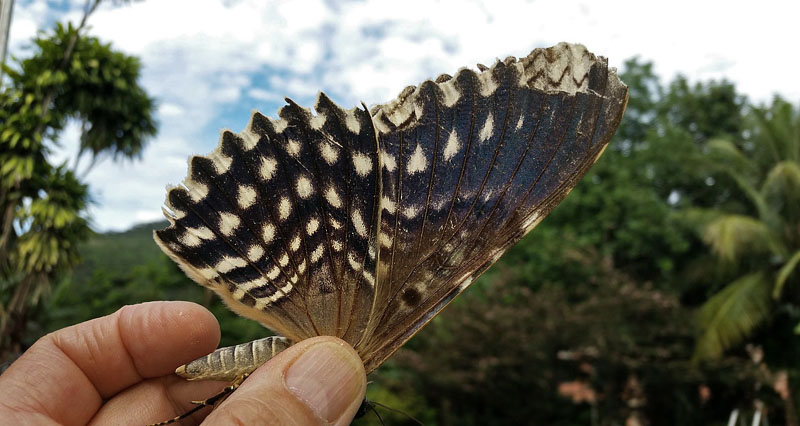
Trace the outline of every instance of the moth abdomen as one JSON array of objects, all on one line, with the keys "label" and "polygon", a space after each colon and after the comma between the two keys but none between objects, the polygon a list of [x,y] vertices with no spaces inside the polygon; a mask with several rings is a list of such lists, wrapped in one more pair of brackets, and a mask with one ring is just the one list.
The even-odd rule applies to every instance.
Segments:
[{"label": "moth abdomen", "polygon": [[262,339],[218,349],[212,353],[181,366],[176,369],[176,374],[189,380],[215,380],[231,382],[253,371],[290,346],[291,342],[286,338],[278,336],[272,336]]}]

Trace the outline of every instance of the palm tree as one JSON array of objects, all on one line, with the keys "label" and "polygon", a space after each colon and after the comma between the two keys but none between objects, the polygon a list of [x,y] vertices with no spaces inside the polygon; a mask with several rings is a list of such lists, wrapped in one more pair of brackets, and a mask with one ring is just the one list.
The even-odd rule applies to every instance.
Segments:
[{"label": "palm tree", "polygon": [[[701,306],[698,316],[701,332],[696,344],[695,359],[714,359],[720,357],[725,350],[739,345],[786,307],[797,309],[800,279],[800,113],[790,104],[776,97],[770,107],[754,108],[750,115],[751,130],[743,135],[745,140],[737,144],[729,140],[717,139],[709,142],[708,157],[713,167],[729,175],[735,182],[748,204],[747,208],[734,212],[694,210],[694,218],[701,217],[700,236],[726,269],[735,271],[737,276]],[[787,425],[798,425],[796,409],[788,381],[781,395],[784,401]],[[769,381],[786,372],[782,371],[773,374],[765,368]],[[794,333],[800,333],[799,323]]]},{"label": "palm tree", "polygon": [[77,247],[90,233],[85,209],[89,201],[88,190],[74,171],[63,165],[51,165],[47,156],[68,119],[76,119],[83,125],[78,157],[85,153],[91,154],[93,165],[99,154],[107,154],[114,159],[137,157],[156,130],[153,118],[154,102],[139,85],[140,64],[138,59],[112,50],[111,46],[81,33],[89,16],[103,0],[86,0],[83,18],[78,26],[58,24],[52,35],[43,34],[34,40],[36,49],[32,57],[18,62],[14,68],[3,66],[8,84],[0,89],[0,249],[0,362],[13,358],[21,349],[20,339],[25,330],[29,311],[50,288],[50,282],[60,276],[78,261]]},{"label": "palm tree", "polygon": [[708,157],[714,167],[722,170],[735,181],[751,208],[745,212],[727,212],[699,211],[706,219],[701,227],[701,237],[715,256],[729,267],[739,269],[742,274],[725,286],[702,306],[699,317],[702,333],[698,341],[696,354],[698,358],[717,358],[725,350],[743,342],[760,325],[770,318],[780,303],[791,303],[789,295],[796,291],[800,275],[800,166],[800,115],[792,105],[777,98],[770,107],[754,109],[750,115],[754,125],[746,141],[737,145],[730,140],[718,139],[710,141]]}]

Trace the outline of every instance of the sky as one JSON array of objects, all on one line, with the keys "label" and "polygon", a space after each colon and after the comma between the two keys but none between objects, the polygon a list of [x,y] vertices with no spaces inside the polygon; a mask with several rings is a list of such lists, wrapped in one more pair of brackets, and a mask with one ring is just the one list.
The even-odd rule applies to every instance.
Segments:
[{"label": "sky", "polygon": [[[692,82],[725,79],[735,83],[738,90],[754,102],[768,102],[776,93],[797,104],[800,99],[800,56],[797,51],[796,17],[800,15],[800,1],[630,1],[620,0],[596,1],[550,0],[518,1],[382,1],[146,0],[120,6],[107,1],[89,18],[89,34],[142,61],[141,85],[158,101],[159,134],[151,140],[140,161],[117,163],[102,161],[86,176],[94,202],[89,212],[93,228],[98,231],[123,230],[138,223],[160,220],[166,185],[183,181],[189,155],[210,153],[218,143],[220,129],[242,130],[254,109],[274,118],[285,97],[309,107],[320,90],[345,108],[388,102],[406,86],[481,63],[489,65],[508,56],[524,57],[535,47],[547,47],[562,41],[582,43],[596,54],[608,57],[610,66],[619,68],[632,56],[652,63],[664,83],[681,73]],[[9,51],[18,57],[30,56],[30,40],[41,30],[50,30],[57,21],[79,22],[84,1],[16,0],[12,21]],[[59,139],[60,147],[50,156],[54,163],[69,161],[77,153],[78,128],[71,125]]]}]

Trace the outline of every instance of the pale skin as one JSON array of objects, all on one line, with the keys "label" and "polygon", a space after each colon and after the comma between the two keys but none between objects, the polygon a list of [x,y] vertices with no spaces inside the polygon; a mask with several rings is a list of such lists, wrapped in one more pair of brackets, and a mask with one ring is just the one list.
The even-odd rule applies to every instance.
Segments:
[{"label": "pale skin", "polygon": [[[40,339],[0,376],[0,419],[9,424],[26,425],[62,424],[67,425],[143,425],[169,419],[194,407],[190,401],[204,399],[218,393],[228,383],[214,382],[189,382],[173,374],[176,367],[212,351],[217,347],[221,333],[216,319],[204,307],[188,302],[153,302],[125,307],[112,314],[54,332]],[[350,425],[364,397],[366,378],[361,360],[349,345],[333,337],[318,337],[300,342],[286,350],[252,373],[232,395],[211,412],[207,407],[180,424],[225,425]]]}]

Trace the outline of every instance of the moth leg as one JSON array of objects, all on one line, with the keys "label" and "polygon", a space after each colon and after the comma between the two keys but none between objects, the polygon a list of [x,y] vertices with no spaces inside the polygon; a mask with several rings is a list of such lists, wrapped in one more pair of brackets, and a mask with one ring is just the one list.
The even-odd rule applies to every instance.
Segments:
[{"label": "moth leg", "polygon": [[215,407],[222,402],[239,387],[249,374],[245,374],[238,378],[231,384],[218,393],[204,400],[198,401],[190,401],[196,406],[182,414],[171,419],[162,422],[149,425],[147,426],[161,426],[171,424],[179,421],[190,416],[196,412],[208,406]]}]

